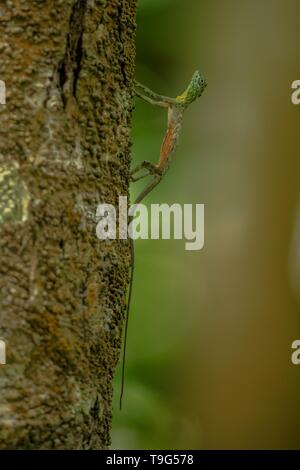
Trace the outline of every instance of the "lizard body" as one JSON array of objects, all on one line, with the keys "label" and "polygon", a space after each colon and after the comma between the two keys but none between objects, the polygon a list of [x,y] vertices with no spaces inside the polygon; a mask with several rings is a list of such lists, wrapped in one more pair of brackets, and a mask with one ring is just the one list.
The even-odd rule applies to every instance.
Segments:
[{"label": "lizard body", "polygon": [[[162,107],[168,109],[168,117],[167,130],[161,148],[159,162],[155,164],[145,161],[136,167],[131,173],[131,180],[134,182],[151,175],[154,177],[151,180],[136,198],[133,204],[139,204],[160,182],[170,166],[171,159],[177,148],[179,138],[182,128],[184,113],[188,106],[199,97],[201,96],[207,85],[205,81],[197,70],[193,76],[188,88],[180,95],[175,98],[172,98],[157,94],[138,82],[135,82],[135,91],[136,95],[150,104]],[[131,270],[125,326],[122,368],[122,379],[120,398],[120,410],[122,407],[122,400],[124,391],[126,350],[129,314],[132,294],[134,267],[134,240],[130,237],[131,257]],[[147,172],[141,175],[138,173],[144,168]]]}]

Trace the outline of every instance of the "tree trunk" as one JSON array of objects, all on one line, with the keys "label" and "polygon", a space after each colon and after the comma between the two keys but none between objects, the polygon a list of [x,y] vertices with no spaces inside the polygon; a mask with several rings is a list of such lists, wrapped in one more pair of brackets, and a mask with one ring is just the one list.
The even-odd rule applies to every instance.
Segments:
[{"label": "tree trunk", "polygon": [[96,236],[95,214],[98,203],[111,203],[117,206],[119,195],[127,195],[130,158],[130,137],[136,0],[34,0],[27,2],[8,0],[0,4],[0,79],[6,83],[6,105],[0,105],[0,293],[0,337],[6,344],[6,365],[0,366],[0,448],[5,449],[104,449],[109,446],[112,405],[112,381],[115,367],[119,357],[130,259],[129,243],[125,241],[100,241]]}]

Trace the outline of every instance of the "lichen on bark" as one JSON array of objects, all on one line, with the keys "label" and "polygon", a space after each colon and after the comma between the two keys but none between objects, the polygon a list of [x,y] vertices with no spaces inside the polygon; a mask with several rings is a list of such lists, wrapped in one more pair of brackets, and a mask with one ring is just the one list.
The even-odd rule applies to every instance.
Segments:
[{"label": "lichen on bark", "polygon": [[9,0],[0,3],[0,79],[6,83],[6,105],[0,107],[0,338],[6,340],[7,364],[0,367],[0,449],[104,449],[109,446],[112,405],[112,380],[120,349],[122,324],[124,319],[130,257],[129,244],[125,241],[100,242],[96,237],[93,215],[100,202],[117,204],[118,196],[128,194],[132,100],[132,83],[135,50],[134,41],[136,0],[62,0],[40,1]]}]

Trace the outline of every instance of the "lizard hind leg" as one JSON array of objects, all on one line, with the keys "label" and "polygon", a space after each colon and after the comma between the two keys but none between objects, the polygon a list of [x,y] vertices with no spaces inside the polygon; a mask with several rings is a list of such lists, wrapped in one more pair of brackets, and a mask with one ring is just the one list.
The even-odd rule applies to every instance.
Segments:
[{"label": "lizard hind leg", "polygon": [[136,182],[150,175],[149,171],[146,171],[148,172],[140,175],[136,175],[138,176],[131,175],[130,179],[132,182]]},{"label": "lizard hind leg", "polygon": [[133,176],[137,173],[144,169],[146,169],[148,172],[145,176],[158,174],[157,173],[158,171],[158,166],[148,161],[143,161],[143,162],[133,169],[130,174]]}]

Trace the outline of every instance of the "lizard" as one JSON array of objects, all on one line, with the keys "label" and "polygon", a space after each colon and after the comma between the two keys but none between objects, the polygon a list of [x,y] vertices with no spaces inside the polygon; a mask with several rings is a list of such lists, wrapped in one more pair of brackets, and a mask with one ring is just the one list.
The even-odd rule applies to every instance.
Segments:
[{"label": "lizard", "polygon": [[[151,180],[140,193],[134,202],[134,205],[141,203],[144,198],[160,183],[167,171],[170,165],[172,157],[176,151],[183,123],[184,113],[191,103],[201,96],[207,85],[206,81],[197,70],[193,75],[191,82],[184,92],[175,98],[159,95],[137,81],[134,82],[135,95],[141,99],[152,105],[168,109],[167,130],[161,148],[159,161],[156,165],[148,161],[144,161],[131,171],[130,176],[131,181],[135,182],[148,176],[152,176]],[[126,313],[122,365],[121,391],[120,394],[120,409],[122,409],[122,401],[124,390],[126,353],[128,326],[130,308],[133,285],[134,265],[134,242],[132,237],[130,237],[131,261],[131,270]],[[146,170],[146,172],[141,173],[141,170]]]}]

